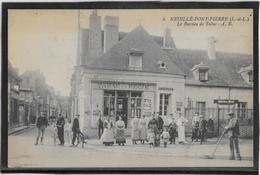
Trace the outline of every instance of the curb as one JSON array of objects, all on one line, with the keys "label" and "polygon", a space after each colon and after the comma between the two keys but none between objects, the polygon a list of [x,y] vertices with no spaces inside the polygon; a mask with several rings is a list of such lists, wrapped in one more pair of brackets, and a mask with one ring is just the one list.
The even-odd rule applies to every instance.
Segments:
[{"label": "curb", "polygon": [[14,129],[13,131],[8,131],[8,136],[11,135],[13,135],[24,131],[28,129],[34,128],[34,126],[25,126],[18,129]]}]

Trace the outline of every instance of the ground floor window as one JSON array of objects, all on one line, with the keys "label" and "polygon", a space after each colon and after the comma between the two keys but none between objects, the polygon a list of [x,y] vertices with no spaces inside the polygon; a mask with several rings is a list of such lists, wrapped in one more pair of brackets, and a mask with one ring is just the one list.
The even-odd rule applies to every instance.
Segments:
[{"label": "ground floor window", "polygon": [[164,116],[168,115],[169,111],[169,100],[170,94],[165,94],[161,93],[160,96],[159,111],[159,115]]},{"label": "ground floor window", "polygon": [[199,112],[199,114],[205,116],[206,102],[204,101],[197,101],[196,104],[196,108],[199,110],[196,112]]},{"label": "ground floor window", "polygon": [[237,117],[241,118],[245,118],[246,116],[247,102],[239,102],[238,105],[237,113]]}]

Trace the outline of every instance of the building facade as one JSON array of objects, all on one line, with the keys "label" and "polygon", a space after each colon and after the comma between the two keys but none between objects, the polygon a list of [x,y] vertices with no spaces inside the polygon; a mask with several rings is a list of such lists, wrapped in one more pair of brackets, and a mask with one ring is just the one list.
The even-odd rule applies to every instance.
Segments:
[{"label": "building facade", "polygon": [[[217,52],[215,48],[215,39],[211,37],[208,42],[208,48],[202,51],[198,50],[193,50],[177,49],[169,28],[166,29],[163,37],[152,36],[140,25],[128,33],[118,32],[119,18],[115,17],[105,17],[105,24],[104,31],[100,31],[100,18],[95,10],[90,17],[90,28],[81,30],[86,37],[81,38],[81,52],[79,60],[82,60],[77,65],[71,81],[71,115],[80,114],[80,118],[81,128],[94,129],[97,125],[97,120],[100,113],[104,116],[112,116],[116,121],[117,115],[126,115],[128,124],[133,117],[145,115],[150,118],[152,113],[157,111],[167,124],[169,114],[181,111],[185,116],[188,108],[197,108],[189,114],[190,118],[197,110],[208,119],[209,115],[218,116],[205,112],[209,108],[227,108],[228,110],[241,109],[253,109],[253,104],[252,55],[234,54]],[[94,37],[91,31],[98,28]],[[99,42],[93,42],[93,37],[97,38]],[[92,44],[98,44],[101,46],[94,46],[89,46]],[[94,19],[99,20],[94,23]]]}]

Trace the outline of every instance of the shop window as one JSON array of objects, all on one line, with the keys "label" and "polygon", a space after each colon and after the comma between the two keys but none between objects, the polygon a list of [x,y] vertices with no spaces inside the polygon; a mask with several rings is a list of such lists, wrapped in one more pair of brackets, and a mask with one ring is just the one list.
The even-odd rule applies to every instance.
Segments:
[{"label": "shop window", "polygon": [[160,96],[159,107],[159,115],[164,116],[168,115],[169,111],[169,100],[170,94],[162,94],[161,92]]},{"label": "shop window", "polygon": [[115,115],[115,91],[104,91],[104,112],[103,110],[104,116],[112,115]]},{"label": "shop window", "polygon": [[131,109],[130,110],[131,114],[130,112],[131,117],[135,117],[136,116],[140,118],[141,117],[142,101],[142,93],[140,92],[131,92],[130,105]]}]

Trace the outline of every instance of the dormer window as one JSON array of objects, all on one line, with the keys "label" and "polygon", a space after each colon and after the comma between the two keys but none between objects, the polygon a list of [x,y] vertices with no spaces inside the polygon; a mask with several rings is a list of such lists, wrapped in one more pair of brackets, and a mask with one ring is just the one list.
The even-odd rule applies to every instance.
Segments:
[{"label": "dormer window", "polygon": [[157,62],[158,65],[160,69],[166,69],[167,67],[165,62],[160,60],[160,61]]},{"label": "dormer window", "polygon": [[199,81],[203,82],[208,81],[208,75],[209,67],[205,64],[202,62],[199,64],[194,66],[191,70],[193,73],[194,78]]},{"label": "dormer window", "polygon": [[239,70],[238,74],[239,73],[244,80],[244,82],[245,80],[248,84],[253,83],[253,67],[254,66],[250,65],[246,67],[243,67]]},{"label": "dormer window", "polygon": [[130,49],[129,54],[128,52],[129,64],[129,69],[134,70],[142,70],[142,61],[144,52],[142,50],[136,49]]},{"label": "dormer window", "polygon": [[207,81],[207,70],[200,70],[198,71],[199,75],[199,80],[202,81]]}]

